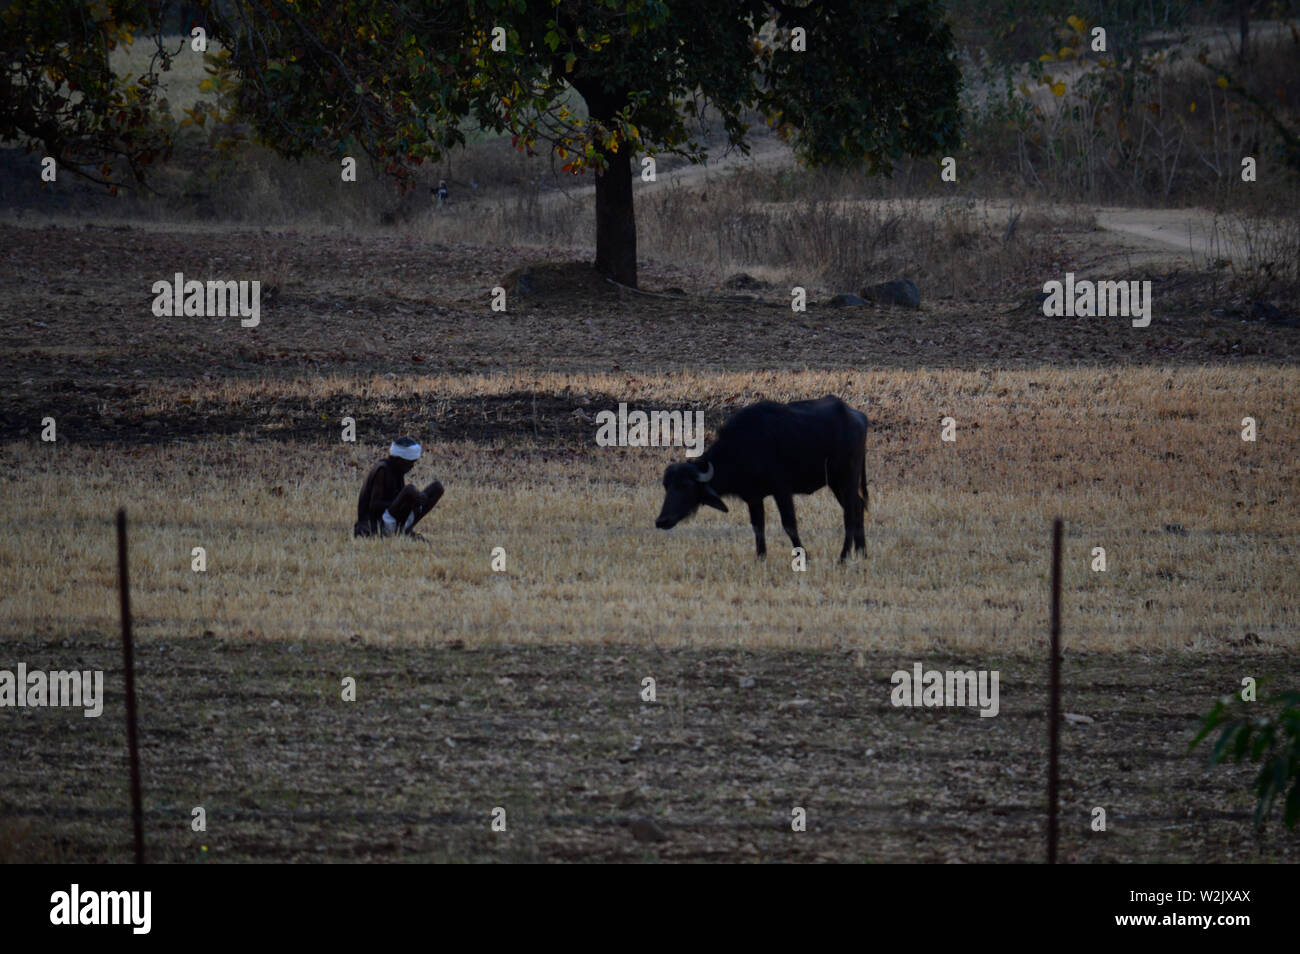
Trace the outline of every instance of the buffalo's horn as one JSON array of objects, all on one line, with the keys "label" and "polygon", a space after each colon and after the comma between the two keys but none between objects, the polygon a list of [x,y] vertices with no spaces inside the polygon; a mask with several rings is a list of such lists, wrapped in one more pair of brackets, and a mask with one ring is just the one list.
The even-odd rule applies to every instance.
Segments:
[{"label": "buffalo's horn", "polygon": [[713,477],[714,470],[712,462],[710,460],[707,471],[701,473],[697,476],[697,480],[701,482],[707,482]]}]

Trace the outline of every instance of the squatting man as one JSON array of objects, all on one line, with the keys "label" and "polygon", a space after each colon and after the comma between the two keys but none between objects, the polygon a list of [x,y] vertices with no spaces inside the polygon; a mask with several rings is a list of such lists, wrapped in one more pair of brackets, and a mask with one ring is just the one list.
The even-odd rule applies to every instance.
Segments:
[{"label": "squatting man", "polygon": [[367,475],[358,498],[357,521],[354,527],[354,537],[403,534],[419,537],[413,530],[414,526],[434,508],[444,493],[443,485],[435,479],[422,491],[412,484],[406,484],[405,478],[421,455],[422,447],[411,437],[400,437],[390,445],[388,456],[374,465]]}]

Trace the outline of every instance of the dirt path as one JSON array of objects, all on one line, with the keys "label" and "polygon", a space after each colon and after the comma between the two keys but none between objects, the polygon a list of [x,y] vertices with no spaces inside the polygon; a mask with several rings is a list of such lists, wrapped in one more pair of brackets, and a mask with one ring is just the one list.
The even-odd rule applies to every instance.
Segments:
[{"label": "dirt path", "polygon": [[1222,221],[1211,211],[1204,209],[1162,209],[1096,208],[1097,224],[1105,230],[1123,234],[1150,249],[1134,257],[1147,263],[1173,267],[1181,265],[1200,269],[1224,261],[1245,263],[1251,255],[1251,239],[1237,224]]}]

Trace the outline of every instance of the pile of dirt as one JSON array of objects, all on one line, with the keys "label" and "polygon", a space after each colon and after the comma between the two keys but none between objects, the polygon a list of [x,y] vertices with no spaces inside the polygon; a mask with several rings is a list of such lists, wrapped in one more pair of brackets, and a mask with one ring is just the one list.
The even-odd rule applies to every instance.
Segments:
[{"label": "pile of dirt", "polygon": [[597,272],[591,263],[574,261],[562,262],[541,261],[527,264],[508,273],[501,283],[509,295],[523,297],[536,301],[560,301],[572,303],[604,298],[618,298],[619,288]]}]

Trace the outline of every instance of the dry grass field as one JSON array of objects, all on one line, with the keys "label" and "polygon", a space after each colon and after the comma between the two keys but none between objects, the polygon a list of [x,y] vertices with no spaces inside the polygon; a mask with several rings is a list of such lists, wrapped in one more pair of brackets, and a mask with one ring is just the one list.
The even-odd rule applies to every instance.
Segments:
[{"label": "dry grass field", "polygon": [[[374,443],[257,439],[255,424],[240,435],[138,446],[6,444],[1,458],[7,496],[26,501],[27,518],[12,521],[0,551],[10,569],[0,607],[7,619],[56,636],[113,626],[114,551],[109,516],[124,502],[132,516],[140,632],[161,637],[241,636],[427,645],[458,638],[469,645],[501,642],[920,650],[949,648],[1029,652],[1044,635],[1048,525],[1055,514],[1067,519],[1067,646],[1073,649],[1223,649],[1250,639],[1262,648],[1292,652],[1298,647],[1293,549],[1300,531],[1294,491],[1299,370],[1246,368],[1192,370],[899,371],[536,376],[280,381],[263,393],[249,382],[212,384],[143,401],[141,416],[179,410],[219,422],[236,408],[311,406],[323,433],[348,413],[364,418],[367,431],[412,430],[430,445],[411,479],[441,479],[449,493],[421,528],[428,540],[352,541],[358,476],[379,452]],[[657,477],[681,451],[596,447],[593,414],[606,406],[702,408],[714,428],[734,405],[834,392],[868,411],[870,512],[868,558],[838,566],[839,510],[827,492],[799,504],[810,569],[796,573],[780,547],[766,563],[756,563],[744,510],[705,514],[668,534],[651,526],[662,496]],[[1260,421],[1261,440],[1242,442],[1239,421],[1248,414]],[[190,571],[194,546],[207,549],[208,572]],[[957,441],[940,440],[941,418],[957,421]],[[1090,570],[1096,545],[1106,548],[1107,571]],[[495,547],[507,551],[506,572],[490,569]]]}]

